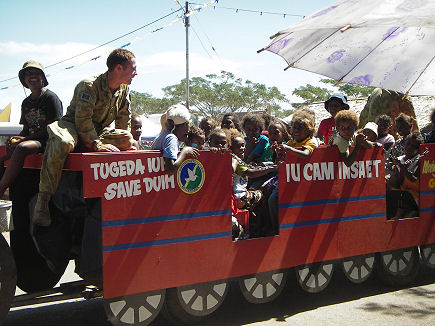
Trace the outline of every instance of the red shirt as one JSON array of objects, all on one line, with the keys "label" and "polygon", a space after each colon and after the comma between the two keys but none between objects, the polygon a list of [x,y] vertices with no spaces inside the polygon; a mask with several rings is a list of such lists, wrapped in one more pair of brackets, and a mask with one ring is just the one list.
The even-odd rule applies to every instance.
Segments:
[{"label": "red shirt", "polygon": [[324,143],[327,144],[329,143],[329,138],[332,136],[333,132],[333,127],[335,127],[335,122],[334,118],[330,117],[321,121],[321,122],[318,129],[318,133],[320,133],[323,137],[324,139]]}]

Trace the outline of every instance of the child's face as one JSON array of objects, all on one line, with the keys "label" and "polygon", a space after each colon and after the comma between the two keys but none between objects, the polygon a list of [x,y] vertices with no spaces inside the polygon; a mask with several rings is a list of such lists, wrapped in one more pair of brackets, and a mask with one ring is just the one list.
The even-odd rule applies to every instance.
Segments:
[{"label": "child's face", "polygon": [[292,136],[295,141],[300,142],[309,137],[310,133],[310,131],[306,125],[306,124],[300,121],[294,121],[292,125]]},{"label": "child's face", "polygon": [[356,127],[351,121],[341,121],[337,126],[337,130],[340,136],[347,140],[350,140],[354,134]]},{"label": "child's face", "polygon": [[190,146],[198,149],[202,150],[205,142],[205,137],[203,136],[194,136],[192,140],[190,142]]},{"label": "child's face", "polygon": [[210,139],[210,147],[214,147],[219,149],[223,149],[226,148],[227,143],[226,141],[226,137],[225,133],[219,133],[217,134],[213,134],[211,138]]},{"label": "child's face", "polygon": [[367,140],[371,141],[372,142],[376,142],[377,138],[377,136],[375,132],[372,131],[374,130],[367,129],[363,129],[362,133],[366,136]]},{"label": "child's face", "polygon": [[276,125],[270,125],[268,129],[269,137],[270,142],[276,142],[280,145],[283,141],[283,135],[281,129]]},{"label": "child's face", "polygon": [[178,140],[187,143],[188,139],[187,140],[188,129],[189,131],[189,126],[188,122],[185,122],[185,123],[177,125],[176,124],[174,131],[173,129],[173,133],[177,136]]},{"label": "child's face", "polygon": [[411,128],[412,127],[403,122],[397,122],[396,125],[397,131],[400,136],[403,137],[408,136],[406,135],[410,134]]},{"label": "child's face", "polygon": [[131,131],[133,138],[137,141],[139,140],[141,135],[142,123],[141,119],[137,118],[131,120]]},{"label": "child's face", "polygon": [[207,138],[210,133],[212,129],[212,126],[210,122],[208,121],[204,121],[201,125],[200,127],[204,132]]},{"label": "child's face", "polygon": [[231,151],[237,156],[241,158],[243,157],[245,149],[245,143],[244,139],[240,137],[236,137],[236,138],[232,140]]},{"label": "child's face", "polygon": [[411,138],[405,142],[404,149],[404,153],[406,158],[411,158],[418,154],[419,148],[419,144],[415,139]]},{"label": "child's face", "polygon": [[244,125],[244,129],[245,133],[248,138],[248,139],[257,138],[258,138],[261,132],[261,131],[254,123],[250,123],[248,122]]},{"label": "child's face", "polygon": [[329,101],[328,106],[328,110],[333,118],[335,118],[336,114],[340,111],[346,109],[346,106],[341,102],[342,101],[337,99],[333,99]]},{"label": "child's face", "polygon": [[235,128],[235,127],[232,116],[228,116],[224,118],[221,123],[221,128],[226,129],[228,129]]},{"label": "child's face", "polygon": [[381,120],[383,121],[378,121],[377,126],[378,124],[378,132],[379,136],[384,136],[384,135],[388,134],[389,131],[391,127],[391,124],[387,121]]},{"label": "child's face", "polygon": [[38,69],[34,68],[30,68],[24,71],[24,81],[30,90],[39,90],[43,88],[44,82],[43,73]]}]

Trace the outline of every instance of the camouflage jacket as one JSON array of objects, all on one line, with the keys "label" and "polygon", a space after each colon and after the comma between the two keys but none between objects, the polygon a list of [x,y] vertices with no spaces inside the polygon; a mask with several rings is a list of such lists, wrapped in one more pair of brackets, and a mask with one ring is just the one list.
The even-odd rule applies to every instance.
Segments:
[{"label": "camouflage jacket", "polygon": [[108,71],[93,79],[83,80],[76,86],[73,97],[65,115],[60,119],[75,124],[75,127],[82,141],[89,144],[98,139],[98,136],[103,132],[104,128],[109,127],[112,122],[115,121],[115,128],[119,129],[130,130],[130,120],[131,114],[130,110],[129,87],[123,83],[113,95],[108,86]]}]

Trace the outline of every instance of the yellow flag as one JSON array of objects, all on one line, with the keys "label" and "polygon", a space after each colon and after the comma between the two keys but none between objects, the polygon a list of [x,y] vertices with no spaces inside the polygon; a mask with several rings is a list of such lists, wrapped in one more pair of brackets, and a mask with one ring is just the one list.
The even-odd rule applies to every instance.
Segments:
[{"label": "yellow flag", "polygon": [[0,122],[9,122],[10,120],[10,116],[12,103],[9,103],[0,113]]}]

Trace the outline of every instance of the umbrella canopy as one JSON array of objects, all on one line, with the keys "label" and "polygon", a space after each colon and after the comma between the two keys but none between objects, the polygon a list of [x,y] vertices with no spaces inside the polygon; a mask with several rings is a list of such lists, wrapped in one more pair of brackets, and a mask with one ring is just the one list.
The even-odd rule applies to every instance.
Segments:
[{"label": "umbrella canopy", "polygon": [[293,67],[313,72],[347,83],[384,88],[414,95],[435,95],[435,0],[343,0],[310,16],[298,23],[272,36],[273,41],[264,49],[277,54],[284,58],[288,64],[288,68]]}]

